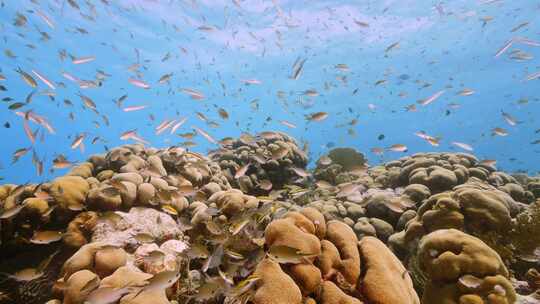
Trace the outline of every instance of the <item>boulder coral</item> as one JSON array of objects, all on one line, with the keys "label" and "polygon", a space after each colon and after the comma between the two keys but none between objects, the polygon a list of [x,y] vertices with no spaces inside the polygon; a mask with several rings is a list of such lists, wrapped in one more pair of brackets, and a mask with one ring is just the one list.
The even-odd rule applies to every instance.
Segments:
[{"label": "boulder coral", "polygon": [[476,303],[480,304],[497,303],[508,304],[516,302],[516,295],[513,287],[508,279],[509,273],[498,254],[479,239],[455,229],[441,229],[424,236],[419,244],[417,258],[419,267],[427,281],[422,298],[423,303]]},{"label": "boulder coral", "polygon": [[[256,276],[265,276],[257,282],[255,295],[252,299],[253,304],[302,303],[302,298],[306,303],[345,304],[375,303],[380,304],[420,304],[413,286],[411,279],[401,263],[381,241],[372,237],[365,237],[359,242],[352,228],[342,222],[334,220],[326,222],[323,215],[314,208],[304,208],[299,211],[288,212],[283,218],[272,221],[265,230],[265,245],[272,253],[272,248],[281,247],[292,248],[296,253],[291,258],[290,253],[283,256],[271,254],[257,266]],[[272,271],[275,278],[271,281],[265,279],[271,275],[265,273],[261,269]],[[310,253],[297,261],[298,255]]]},{"label": "boulder coral", "polygon": [[[304,169],[307,164],[307,159],[306,152],[300,149],[293,138],[283,133],[277,132],[264,132],[254,136],[245,134],[238,139],[227,139],[222,141],[221,148],[210,152],[209,157],[214,161],[218,162],[231,185],[247,194],[262,193],[266,192],[265,187],[260,184],[265,180],[269,181],[275,188],[280,188],[287,184],[292,184],[294,180],[300,177],[293,168],[297,168]],[[240,167],[250,164],[246,172],[241,176],[234,178]]]}]

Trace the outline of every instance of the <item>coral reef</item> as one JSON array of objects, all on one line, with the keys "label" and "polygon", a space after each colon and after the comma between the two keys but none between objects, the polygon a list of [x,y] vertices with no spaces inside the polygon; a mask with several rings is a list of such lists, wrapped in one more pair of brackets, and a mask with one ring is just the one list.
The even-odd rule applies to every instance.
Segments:
[{"label": "coral reef", "polygon": [[177,147],[155,149],[138,144],[121,146],[76,165],[65,175],[44,184],[0,185],[1,252],[0,303],[149,303],[251,303],[255,304],[290,303],[415,304],[426,303],[538,303],[540,291],[540,225],[540,179],[520,174],[508,175],[466,153],[419,153],[369,168],[364,156],[353,149],[338,147],[319,159],[312,175],[306,168],[307,157],[290,136],[276,132],[264,132],[255,136],[243,135],[238,139],[224,138],[219,149],[211,152],[208,157]]},{"label": "coral reef", "polygon": [[255,136],[245,134],[237,139],[233,139],[229,138],[222,141],[222,145],[220,149],[210,152],[209,157],[214,161],[218,162],[230,184],[248,194],[266,193],[271,188],[281,188],[287,184],[292,184],[296,179],[301,178],[302,172],[305,168],[308,162],[306,152],[300,149],[297,145],[295,140],[286,134],[278,132],[263,132]]}]

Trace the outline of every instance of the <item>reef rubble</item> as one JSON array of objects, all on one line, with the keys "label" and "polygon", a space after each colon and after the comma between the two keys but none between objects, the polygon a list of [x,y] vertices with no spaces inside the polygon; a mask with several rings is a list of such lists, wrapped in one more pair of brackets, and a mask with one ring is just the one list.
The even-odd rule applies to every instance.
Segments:
[{"label": "reef rubble", "polygon": [[419,153],[371,167],[361,153],[351,148],[337,148],[317,160],[314,170],[307,170],[308,157],[291,136],[269,131],[252,136],[224,139],[218,148],[206,156],[178,147],[159,149],[136,144],[121,146],[91,157],[73,167],[65,175],[41,184],[0,185],[0,303],[40,303],[55,304],[112,303],[129,304],[150,303],[357,304],[481,304],[540,303],[540,178],[502,172],[467,153]]}]

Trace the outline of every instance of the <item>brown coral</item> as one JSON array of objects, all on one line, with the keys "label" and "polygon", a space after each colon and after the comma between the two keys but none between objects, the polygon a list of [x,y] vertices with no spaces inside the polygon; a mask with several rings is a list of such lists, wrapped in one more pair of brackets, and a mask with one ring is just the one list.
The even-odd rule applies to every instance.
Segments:
[{"label": "brown coral", "polygon": [[514,303],[516,297],[514,289],[508,279],[509,273],[498,254],[479,239],[455,229],[441,229],[426,235],[420,242],[417,258],[420,269],[428,279],[422,299],[424,303],[442,302],[447,303],[504,303]]}]

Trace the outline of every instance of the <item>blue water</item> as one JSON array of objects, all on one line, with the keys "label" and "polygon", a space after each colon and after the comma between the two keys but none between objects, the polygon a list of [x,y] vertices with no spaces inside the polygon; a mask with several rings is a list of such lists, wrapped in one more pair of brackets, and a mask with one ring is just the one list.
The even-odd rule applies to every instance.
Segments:
[{"label": "blue water", "polygon": [[[534,42],[540,42],[540,2],[523,0],[475,1],[471,0],[437,1],[400,0],[372,1],[300,1],[294,0],[254,1],[196,0],[174,1],[126,0],[72,0],[80,9],[63,0],[3,1],[0,11],[2,26],[0,73],[7,79],[0,82],[8,91],[0,91],[0,98],[12,97],[13,101],[1,102],[0,159],[2,182],[42,181],[63,173],[68,169],[51,172],[52,160],[61,153],[70,161],[83,161],[92,154],[105,152],[105,148],[133,142],[120,140],[121,133],[133,129],[153,146],[160,147],[177,144],[186,140],[166,131],[157,137],[155,129],[163,120],[189,118],[175,133],[192,132],[195,125],[217,139],[265,130],[285,131],[308,145],[312,162],[332,146],[350,146],[364,152],[372,164],[400,157],[406,153],[386,150],[382,157],[369,151],[375,147],[387,148],[396,143],[408,146],[406,154],[427,151],[465,151],[450,143],[459,142],[469,144],[480,159],[496,159],[499,168],[509,171],[523,170],[536,174],[540,168],[540,145],[530,144],[539,138],[540,80],[523,81],[529,76],[540,71],[540,46],[516,43],[495,59],[495,54],[512,37],[524,37]],[[30,121],[31,130],[40,129],[34,149],[45,168],[43,175],[37,176],[30,152],[11,165],[13,151],[33,145],[23,131],[23,119],[14,112],[29,110],[46,118],[55,129],[55,134]],[[23,102],[33,90],[15,71],[19,66],[39,83],[31,102],[16,110],[7,109],[13,102]],[[95,80],[98,69],[108,75],[99,87],[84,89],[61,75],[65,72],[84,80]],[[62,49],[77,58],[94,55],[95,61],[75,65],[69,56],[61,60],[59,53]],[[218,147],[197,135],[193,150],[203,152]],[[123,107],[145,105],[149,107],[139,111],[124,112],[113,101],[127,94]],[[442,138],[437,148],[413,133],[419,131]],[[296,58],[307,59],[298,79],[290,79]],[[70,148],[72,142],[80,133],[85,133],[85,152]],[[194,89],[206,95],[203,100],[195,100],[180,91],[182,87]],[[96,103],[99,114],[83,106],[79,93],[89,97]],[[307,121],[305,116],[316,112],[328,112],[328,118],[322,121]],[[33,69],[55,84],[53,91],[32,74]],[[424,107],[418,103],[442,90],[446,92],[439,98]],[[144,89],[127,82],[129,78],[142,79],[152,87]],[[519,61],[510,58],[517,49],[530,55],[528,60]],[[501,110],[515,117],[517,124],[513,126],[504,121]],[[196,116],[197,111],[219,124],[210,126]],[[24,26],[14,26],[17,12],[28,20]],[[494,127],[506,129],[508,136],[491,136]],[[170,83],[158,84],[160,77],[173,72]],[[225,121],[218,114],[219,107],[225,109],[231,117]],[[312,98],[302,93],[313,88],[320,94]],[[471,96],[458,95],[465,88],[474,90]],[[405,106],[416,103],[417,112],[406,111]],[[286,127],[280,119],[296,124],[297,128]],[[136,73],[127,69],[137,62],[140,66]],[[348,72],[337,69],[337,64],[347,64]],[[43,94],[44,90],[54,92],[54,100]],[[242,81],[255,79],[261,83],[248,85]],[[12,59],[4,53],[7,49],[17,57]],[[45,14],[53,26],[49,26],[40,14]],[[45,32],[51,39],[43,41],[41,32]],[[400,45],[385,52],[394,42]],[[110,125],[105,125],[102,115],[108,118]],[[70,100],[74,106],[65,105],[64,99]],[[94,144],[90,143],[97,135],[100,139]],[[349,124],[354,118],[359,122],[355,125]]]}]

